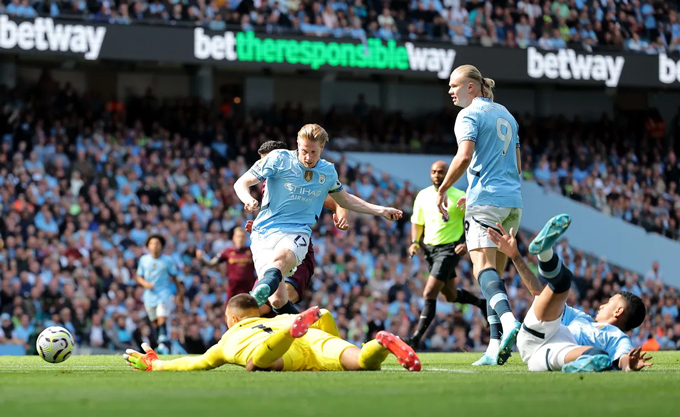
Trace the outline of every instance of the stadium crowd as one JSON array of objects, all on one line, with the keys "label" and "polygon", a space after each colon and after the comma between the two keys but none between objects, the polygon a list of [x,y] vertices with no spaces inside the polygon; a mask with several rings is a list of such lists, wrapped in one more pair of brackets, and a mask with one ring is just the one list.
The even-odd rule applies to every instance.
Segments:
[{"label": "stadium crowd", "polygon": [[[233,182],[258,158],[257,148],[264,140],[281,139],[291,142],[303,120],[322,120],[333,136],[348,137],[336,126],[349,119],[360,120],[369,114],[359,101],[352,115],[308,114],[295,107],[245,115],[234,107],[209,108],[194,101],[160,102],[150,94],[127,103],[104,101],[96,96],[80,96],[69,86],[61,88],[45,76],[38,85],[2,92],[0,164],[0,233],[3,245],[0,255],[0,344],[20,344],[31,353],[36,335],[44,326],[61,325],[72,331],[80,347],[115,350],[155,341],[141,302],[142,288],[135,284],[136,263],[150,234],[159,232],[168,239],[165,251],[177,264],[186,295],[183,310],[171,319],[172,353],[200,353],[225,332],[224,315],[226,267],[207,269],[192,254],[199,247],[211,256],[231,245],[230,232],[249,218],[234,193]],[[313,234],[318,267],[302,304],[323,306],[333,312],[343,336],[358,346],[382,328],[404,337],[411,335],[422,307],[422,289],[428,270],[422,257],[407,258],[409,220],[416,188],[365,166],[354,167],[341,158],[336,165],[340,178],[349,190],[368,200],[405,209],[404,220],[390,224],[378,218],[353,215],[348,233],[335,229],[329,212],[322,216]],[[664,286],[658,264],[643,278],[573,249],[564,240],[557,250],[576,277],[569,303],[592,313],[614,292],[622,288],[642,296],[649,309],[648,321],[633,335],[635,345],[656,345],[662,349],[680,349],[680,299],[677,289]],[[425,341],[427,349],[439,351],[483,351],[489,335],[477,309],[441,302],[437,304],[437,317]],[[511,305],[522,318],[532,299],[511,265],[505,273]],[[469,258],[458,265],[459,284],[475,293],[480,293],[472,277]],[[527,134],[523,145],[540,160],[543,151]],[[599,145],[586,145],[587,156],[599,154]],[[531,236],[519,233],[522,253]],[[399,140],[397,132],[375,137]],[[526,255],[535,270],[537,260]]]},{"label": "stadium crowd", "polygon": [[434,40],[450,42],[458,45],[479,44],[486,46],[498,45],[515,48],[533,46],[548,50],[568,48],[628,50],[651,54],[680,51],[680,25],[677,14],[679,1],[637,0],[506,0],[500,1],[462,0],[332,0],[326,1],[304,0],[137,0],[97,1],[73,0],[6,0],[0,7],[0,12],[16,17],[31,18],[40,15],[58,17],[78,17],[95,21],[125,24],[136,22],[165,21],[174,24],[181,22],[203,26],[215,30],[232,29],[266,31],[272,33],[301,33],[312,36],[353,37],[357,39],[378,38],[385,40]]}]

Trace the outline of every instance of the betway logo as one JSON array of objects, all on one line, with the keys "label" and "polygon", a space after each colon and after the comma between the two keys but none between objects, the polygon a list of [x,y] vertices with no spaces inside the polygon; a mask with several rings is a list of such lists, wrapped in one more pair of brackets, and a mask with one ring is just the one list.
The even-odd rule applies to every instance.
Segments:
[{"label": "betway logo", "polygon": [[556,53],[540,53],[536,48],[528,47],[527,72],[530,77],[537,78],[546,77],[550,79],[579,80],[589,80],[604,81],[605,85],[611,87],[617,87],[625,62],[625,58],[621,56],[616,57],[600,55],[578,55],[572,50],[561,50]]},{"label": "betway logo", "polygon": [[359,44],[286,39],[259,38],[252,32],[226,32],[222,35],[211,36],[206,34],[203,28],[195,28],[194,33],[194,57],[203,60],[208,59],[234,61],[297,64],[304,65],[316,70],[325,65],[333,67],[366,68],[405,70],[436,73],[439,78],[446,79],[451,73],[456,54],[454,49],[426,48],[417,47],[408,41],[403,47],[392,40],[386,42],[386,46],[380,39],[369,39],[366,44]]},{"label": "betway logo", "polygon": [[673,59],[668,58],[666,54],[659,54],[659,81],[665,84],[671,84],[676,81],[680,82],[680,61],[676,63]]},{"label": "betway logo", "polygon": [[98,27],[74,24],[55,24],[51,18],[36,18],[34,22],[28,21],[18,23],[11,20],[3,14],[0,18],[0,49],[12,49],[17,47],[23,50],[53,51],[70,52],[83,55],[85,59],[94,60],[98,58],[106,32],[106,28],[102,26]]}]

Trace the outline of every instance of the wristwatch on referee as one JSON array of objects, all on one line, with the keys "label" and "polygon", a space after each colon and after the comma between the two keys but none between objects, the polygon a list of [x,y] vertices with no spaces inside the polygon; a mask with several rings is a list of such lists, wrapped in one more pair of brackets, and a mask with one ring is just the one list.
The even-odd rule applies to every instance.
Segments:
[{"label": "wristwatch on referee", "polygon": [[420,246],[420,245],[419,241],[412,241],[412,244],[414,244],[418,246]]}]

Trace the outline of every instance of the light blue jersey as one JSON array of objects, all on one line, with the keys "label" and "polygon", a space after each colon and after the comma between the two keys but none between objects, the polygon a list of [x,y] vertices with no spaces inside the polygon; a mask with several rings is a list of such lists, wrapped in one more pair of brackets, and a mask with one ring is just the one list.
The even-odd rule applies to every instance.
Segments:
[{"label": "light blue jersey", "polygon": [[467,140],[475,142],[472,159],[467,174],[468,184],[466,206],[485,205],[503,207],[522,208],[520,177],[515,149],[519,147],[518,125],[515,119],[505,107],[492,101],[488,98],[476,97],[469,106],[460,111],[457,117],[454,129],[457,140],[459,144]]},{"label": "light blue jersey", "polygon": [[310,236],[312,226],[316,223],[321,212],[327,194],[341,191],[343,188],[333,164],[321,159],[314,168],[307,168],[298,160],[296,151],[280,150],[275,150],[258,162],[250,169],[251,173],[261,181],[267,181],[266,188],[261,205],[261,209],[253,225],[253,231],[265,236],[271,233],[278,232],[290,234],[298,233]]},{"label": "light blue jersey", "polygon": [[142,277],[147,281],[154,284],[154,288],[150,290],[145,289],[143,295],[142,300],[147,307],[155,307],[162,303],[166,303],[170,301],[172,297],[171,281],[170,276],[177,276],[178,272],[172,258],[164,254],[159,258],[155,258],[150,254],[145,254],[139,260],[137,271],[137,275]]},{"label": "light blue jersey", "polygon": [[591,346],[605,350],[608,354],[612,361],[616,361],[623,355],[628,353],[633,347],[631,340],[624,332],[617,327],[610,324],[595,322],[593,318],[587,314],[581,311],[565,305],[565,309],[561,323],[567,327],[574,337],[577,343],[582,346]]}]

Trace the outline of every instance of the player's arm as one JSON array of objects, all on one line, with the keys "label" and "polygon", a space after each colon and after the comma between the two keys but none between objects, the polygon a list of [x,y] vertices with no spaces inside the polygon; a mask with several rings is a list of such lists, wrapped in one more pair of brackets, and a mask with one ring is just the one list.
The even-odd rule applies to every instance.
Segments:
[{"label": "player's arm", "polygon": [[651,356],[647,356],[647,352],[643,352],[641,348],[633,348],[627,354],[623,354],[618,360],[618,367],[623,371],[629,372],[632,371],[639,371],[648,366],[652,366],[654,364],[652,362],[648,362],[653,358]]},{"label": "player's arm", "polygon": [[262,181],[254,175],[251,171],[248,171],[239,178],[234,185],[234,189],[237,195],[241,201],[244,205],[244,208],[248,211],[253,211],[257,210],[259,206],[259,202],[250,194],[250,187],[257,184]]},{"label": "player's arm", "polygon": [[224,365],[227,361],[223,353],[222,342],[212,346],[205,354],[198,356],[189,356],[167,361],[160,360],[155,352],[148,344],[143,343],[142,347],[144,354],[131,349],[126,350],[126,352],[123,356],[127,363],[136,370],[147,371],[187,371],[210,370]]},{"label": "player's arm", "polygon": [[519,252],[514,234],[514,231],[511,227],[509,235],[500,223],[495,223],[501,233],[491,228],[488,228],[489,237],[498,247],[499,250],[510,258],[515,266],[523,282],[533,296],[537,296],[542,292],[543,286],[534,273],[530,269]]},{"label": "player's arm", "polygon": [[438,192],[440,196],[445,197],[449,188],[451,188],[465,173],[471,161],[475,145],[475,142],[471,140],[462,140],[459,145],[457,153],[452,160],[444,180],[440,186]]},{"label": "player's arm", "polygon": [[380,206],[369,203],[358,197],[348,193],[343,188],[340,191],[331,193],[331,196],[340,207],[359,213],[380,216],[392,221],[400,219],[403,213],[402,211],[394,208]]},{"label": "player's arm", "polygon": [[339,206],[331,196],[327,195],[324,201],[323,207],[333,212],[334,214],[333,216],[335,227],[341,230],[346,230],[349,228],[348,215],[348,211],[344,208]]},{"label": "player's arm", "polygon": [[145,280],[144,275],[144,268],[141,260],[140,260],[135,278],[137,284],[141,286],[146,289],[150,290],[154,288],[154,284],[150,282]]},{"label": "player's arm", "polygon": [[337,337],[341,337],[335,321],[333,317],[329,311],[325,309],[321,309],[321,316],[315,323],[310,326],[310,328],[315,328],[323,331]]},{"label": "player's arm", "polygon": [[519,147],[516,148],[516,153],[518,170],[518,174],[521,175],[522,173],[521,153]]},{"label": "player's arm", "polygon": [[218,256],[216,256],[209,260],[205,259],[205,254],[202,250],[198,249],[196,249],[195,253],[195,257],[204,265],[212,268],[213,267],[217,266],[219,263],[223,262],[222,258]]}]

